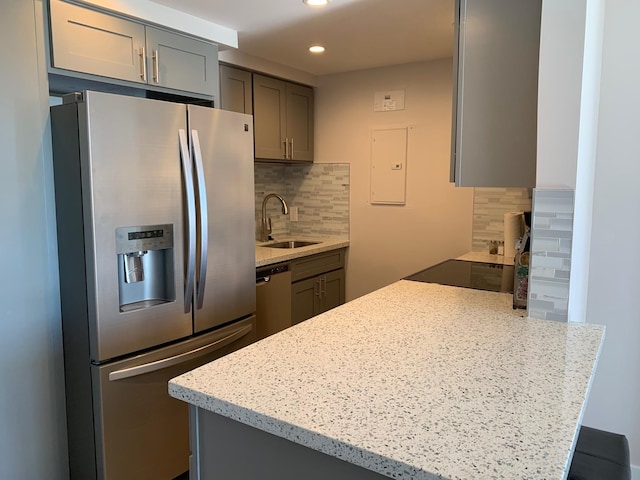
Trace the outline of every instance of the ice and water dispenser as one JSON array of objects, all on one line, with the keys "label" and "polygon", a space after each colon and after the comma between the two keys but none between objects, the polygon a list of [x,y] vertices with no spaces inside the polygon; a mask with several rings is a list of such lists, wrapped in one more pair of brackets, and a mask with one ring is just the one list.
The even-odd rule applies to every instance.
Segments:
[{"label": "ice and water dispenser", "polygon": [[175,283],[173,237],[173,224],[161,225],[126,227],[116,228],[116,250],[117,256],[120,312],[127,312],[149,307],[163,303],[175,301]]}]

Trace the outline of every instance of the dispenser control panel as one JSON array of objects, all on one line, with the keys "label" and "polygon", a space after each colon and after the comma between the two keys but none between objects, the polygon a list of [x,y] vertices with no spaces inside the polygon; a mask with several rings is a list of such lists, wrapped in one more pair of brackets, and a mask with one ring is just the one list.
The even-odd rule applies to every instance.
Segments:
[{"label": "dispenser control panel", "polygon": [[165,249],[173,247],[173,225],[167,224],[165,225],[122,227],[116,228],[116,254],[122,254],[144,251]]}]

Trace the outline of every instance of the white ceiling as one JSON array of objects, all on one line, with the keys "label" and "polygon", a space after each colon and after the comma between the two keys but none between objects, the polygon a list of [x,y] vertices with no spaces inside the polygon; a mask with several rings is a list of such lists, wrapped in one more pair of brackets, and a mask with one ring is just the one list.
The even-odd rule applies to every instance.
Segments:
[{"label": "white ceiling", "polygon": [[[453,24],[453,0],[332,0],[326,8],[309,8],[299,0],[152,0],[158,3],[183,11],[238,31],[239,51],[304,71],[314,75],[320,75],[448,57],[452,52]],[[327,49],[323,55],[312,55],[306,50],[313,44],[322,44]]]}]

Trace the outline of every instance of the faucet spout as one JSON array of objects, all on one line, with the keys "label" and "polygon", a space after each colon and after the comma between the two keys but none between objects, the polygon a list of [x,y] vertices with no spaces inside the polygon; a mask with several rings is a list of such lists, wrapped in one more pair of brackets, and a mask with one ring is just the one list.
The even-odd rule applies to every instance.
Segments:
[{"label": "faucet spout", "polygon": [[271,218],[267,216],[266,211],[266,207],[267,203],[270,198],[275,198],[279,200],[282,206],[282,214],[288,214],[288,207],[286,202],[283,197],[279,195],[274,193],[270,193],[264,197],[262,204],[261,231],[259,241],[269,241],[272,230],[271,225]]}]

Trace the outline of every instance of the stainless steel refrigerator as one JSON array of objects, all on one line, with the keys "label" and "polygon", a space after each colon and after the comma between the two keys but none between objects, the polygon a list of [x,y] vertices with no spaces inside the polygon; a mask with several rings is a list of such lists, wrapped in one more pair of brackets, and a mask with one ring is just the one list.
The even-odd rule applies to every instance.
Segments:
[{"label": "stainless steel refrigerator", "polygon": [[96,92],[84,92],[51,109],[69,443],[71,477],[79,479],[172,479],[189,469],[188,412],[186,405],[168,396],[167,381],[173,377],[255,341],[255,249],[252,116],[204,107]]}]

